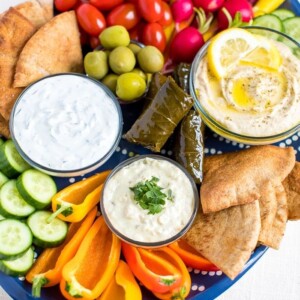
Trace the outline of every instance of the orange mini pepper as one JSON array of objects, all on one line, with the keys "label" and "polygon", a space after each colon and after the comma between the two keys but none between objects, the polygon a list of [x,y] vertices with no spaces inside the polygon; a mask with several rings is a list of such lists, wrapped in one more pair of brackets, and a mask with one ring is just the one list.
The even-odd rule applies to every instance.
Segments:
[{"label": "orange mini pepper", "polygon": [[215,271],[219,269],[215,266],[215,265],[205,258],[184,240],[182,239],[181,239],[169,245],[168,246],[178,254],[186,265],[193,268],[201,270],[211,271]]},{"label": "orange mini pepper", "polygon": [[165,259],[157,255],[150,250],[135,247],[124,242],[122,242],[122,252],[130,268],[135,276],[142,282],[145,287],[153,292],[161,293],[165,293],[181,285],[182,276],[179,270],[171,263]]},{"label": "orange mini pepper", "polygon": [[170,262],[176,267],[180,270],[182,277],[182,282],[180,286],[173,289],[170,292],[166,293],[154,293],[155,296],[160,299],[166,299],[164,300],[173,299],[171,300],[180,299],[185,299],[188,295],[190,293],[191,285],[191,278],[186,266],[182,260],[175,251],[168,247],[163,247],[155,250],[153,250],[155,254],[165,259]]},{"label": "orange mini pepper", "polygon": [[45,249],[37,259],[32,267],[26,275],[26,280],[31,283],[33,283],[32,290],[32,295],[35,297],[40,297],[41,288],[53,286],[59,283],[61,279],[61,274],[63,266],[74,256],[81,242],[92,225],[97,213],[97,208],[95,207],[86,217],[82,222],[72,223],[69,227],[67,235],[65,240],[62,245],[58,246],[59,247]]},{"label": "orange mini pepper", "polygon": [[86,215],[100,200],[101,193],[102,189],[102,185],[108,175],[111,171],[106,171],[96,174],[84,180],[75,183],[58,192],[52,199],[52,209],[54,213],[49,217],[49,222],[57,216],[62,220],[69,222],[78,222],[82,220]]},{"label": "orange mini pepper", "polygon": [[104,291],[98,299],[99,300],[113,300],[111,299],[120,300],[142,300],[142,293],[140,287],[136,281],[128,265],[124,261],[120,260],[115,274],[108,285]]},{"label": "orange mini pepper", "polygon": [[98,298],[109,283],[118,265],[121,248],[120,240],[111,232],[105,223],[103,217],[99,216],[96,220],[86,235],[73,259],[70,260],[64,267],[62,271],[62,280],[60,284],[60,289],[64,297],[68,299],[80,298],[93,299]]}]

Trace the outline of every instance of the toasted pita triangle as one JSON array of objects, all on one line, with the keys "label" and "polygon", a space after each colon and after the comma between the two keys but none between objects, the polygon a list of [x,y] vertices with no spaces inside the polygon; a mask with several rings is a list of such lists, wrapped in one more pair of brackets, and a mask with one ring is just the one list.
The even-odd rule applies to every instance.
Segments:
[{"label": "toasted pita triangle", "polygon": [[252,252],[256,246],[260,230],[260,213],[258,200],[248,204],[236,206],[217,212],[208,214],[204,214],[200,209],[191,228],[183,238],[201,254],[218,267],[230,278],[233,279],[239,274],[250,257]]},{"label": "toasted pita triangle", "polygon": [[83,72],[82,58],[82,54],[77,23],[75,13],[74,11],[69,11],[58,15],[52,19],[38,30],[27,43],[21,53],[16,67],[16,71],[14,79],[14,87],[24,87],[37,80],[47,75],[64,72]]},{"label": "toasted pita triangle", "polygon": [[281,183],[279,183],[275,186],[269,182],[264,187],[261,192],[261,196],[259,200],[260,211],[261,221],[261,229],[260,234],[258,239],[262,244],[273,248],[278,249],[286,228],[286,223],[288,218],[288,214],[286,194],[283,187]]},{"label": "toasted pita triangle", "polygon": [[299,220],[300,218],[300,162],[296,162],[296,163],[292,171],[288,176],[283,182],[283,185],[285,189],[287,195],[288,213],[288,219],[291,220]]},{"label": "toasted pita triangle", "polygon": [[260,198],[261,190],[267,182],[282,182],[291,171],[295,163],[295,155],[293,147],[283,148],[268,145],[270,146],[256,146],[242,151],[212,156],[207,157],[204,161],[204,177],[200,192],[202,206],[204,213],[215,212],[236,205],[249,203]]},{"label": "toasted pita triangle", "polygon": [[37,0],[43,8],[44,12],[45,19],[48,21],[52,19],[54,15],[54,0]]}]

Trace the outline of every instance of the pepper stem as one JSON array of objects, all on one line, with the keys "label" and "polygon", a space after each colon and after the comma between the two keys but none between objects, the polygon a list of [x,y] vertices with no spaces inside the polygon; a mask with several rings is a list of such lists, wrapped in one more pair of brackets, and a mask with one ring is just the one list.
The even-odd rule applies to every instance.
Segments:
[{"label": "pepper stem", "polygon": [[37,276],[33,279],[32,292],[32,296],[36,298],[40,298],[41,294],[41,288],[48,283],[48,279],[42,276]]},{"label": "pepper stem", "polygon": [[61,204],[61,206],[46,219],[47,223],[51,223],[57,216],[65,211],[70,208],[70,204]]}]

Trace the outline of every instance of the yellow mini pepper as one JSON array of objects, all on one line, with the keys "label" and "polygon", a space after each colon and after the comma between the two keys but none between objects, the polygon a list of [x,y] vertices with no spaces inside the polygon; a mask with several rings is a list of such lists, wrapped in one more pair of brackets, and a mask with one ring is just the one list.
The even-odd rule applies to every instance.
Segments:
[{"label": "yellow mini pepper", "polygon": [[82,220],[87,214],[100,200],[101,193],[102,189],[102,185],[108,175],[111,171],[104,171],[104,172],[94,175],[90,177],[85,180],[79,181],[67,187],[56,194],[52,199],[52,209],[54,213],[50,216],[49,222],[56,217],[68,222],[78,222]]},{"label": "yellow mini pepper", "polygon": [[265,14],[270,13],[279,7],[285,0],[258,0],[254,6],[253,8],[254,16],[256,17]]}]

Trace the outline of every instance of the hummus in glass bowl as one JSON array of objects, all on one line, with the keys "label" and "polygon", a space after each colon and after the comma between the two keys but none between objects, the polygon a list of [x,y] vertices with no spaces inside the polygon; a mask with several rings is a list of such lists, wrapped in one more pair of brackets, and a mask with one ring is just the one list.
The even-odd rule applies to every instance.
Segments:
[{"label": "hummus in glass bowl", "polygon": [[[190,89],[195,102],[195,106],[206,124],[215,132],[231,140],[255,145],[273,143],[283,139],[295,133],[300,128],[300,87],[299,83],[300,73],[300,60],[293,53],[299,49],[299,44],[283,34],[270,29],[255,27],[248,27],[241,30],[249,31],[257,37],[258,47],[262,43],[268,43],[272,45],[280,56],[280,67],[275,70],[271,68],[261,66],[261,62],[246,63],[241,60],[236,60],[228,69],[225,76],[217,78],[210,68],[207,55],[208,43],[199,51],[192,65],[190,81]],[[276,40],[270,39],[265,36],[270,36]]]}]

